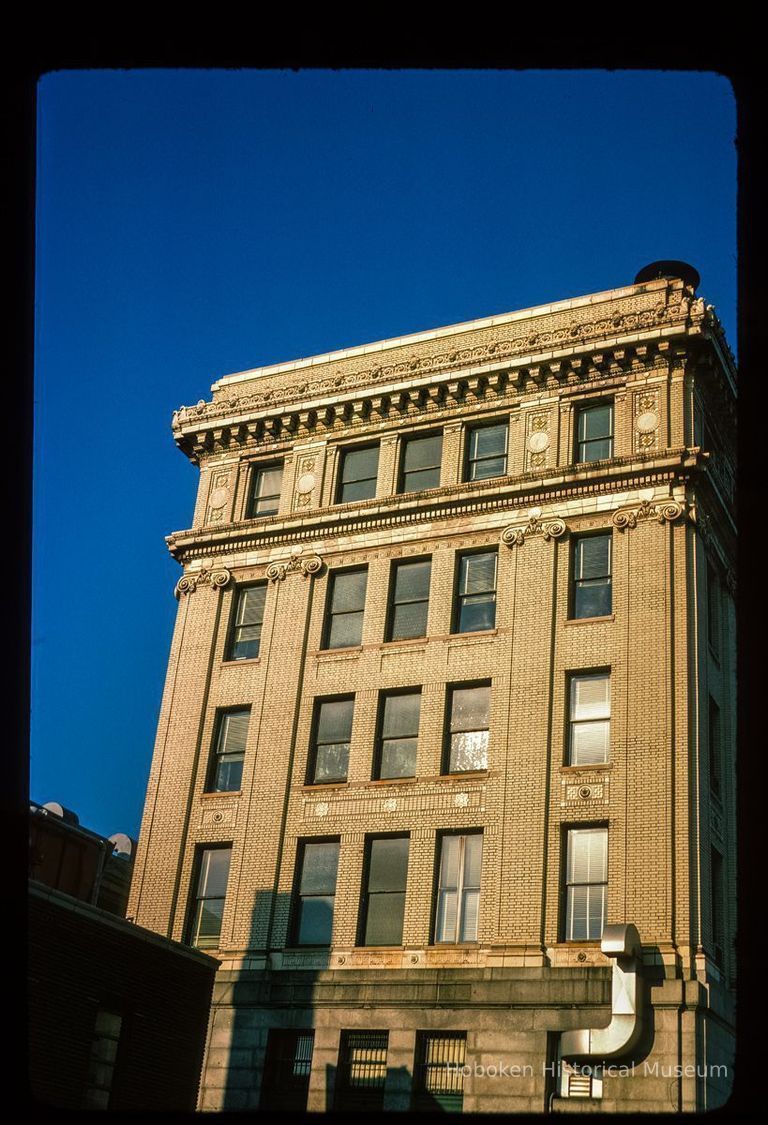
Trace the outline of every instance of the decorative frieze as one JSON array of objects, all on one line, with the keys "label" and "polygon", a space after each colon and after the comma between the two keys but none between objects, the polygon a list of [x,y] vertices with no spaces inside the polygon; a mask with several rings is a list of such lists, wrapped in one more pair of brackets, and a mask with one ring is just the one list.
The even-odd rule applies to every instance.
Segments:
[{"label": "decorative frieze", "polygon": [[525,467],[528,472],[546,467],[548,462],[548,451],[551,445],[550,426],[550,411],[529,411],[526,418]]},{"label": "decorative frieze", "polygon": [[219,523],[224,521],[230,496],[230,489],[231,471],[213,472],[208,502],[207,523]]}]

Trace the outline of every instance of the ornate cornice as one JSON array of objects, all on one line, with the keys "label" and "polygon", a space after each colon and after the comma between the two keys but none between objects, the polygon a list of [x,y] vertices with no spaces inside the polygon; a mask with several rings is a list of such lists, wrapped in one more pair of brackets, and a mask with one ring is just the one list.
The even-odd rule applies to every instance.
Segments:
[{"label": "ornate cornice", "polygon": [[204,566],[200,571],[190,574],[183,575],[177,582],[174,593],[178,600],[181,594],[192,594],[201,586],[209,586],[213,588],[223,588],[228,584],[231,578],[230,570],[222,567],[208,568]]},{"label": "ornate cornice", "polygon": [[[287,372],[264,372],[257,378],[220,387],[213,400],[175,411],[172,426],[177,444],[193,458],[237,444],[246,445],[330,429],[372,417],[372,421],[452,403],[474,402],[488,395],[517,394],[552,386],[567,385],[652,366],[670,348],[669,329],[678,326],[682,335],[699,333],[706,314],[704,303],[676,284],[637,290],[605,301],[547,312],[418,342],[407,342],[368,354],[334,358]],[[621,344],[622,337],[631,337],[631,343]],[[648,339],[636,340],[644,332]]]},{"label": "ornate cornice", "polygon": [[541,535],[545,541],[562,537],[567,532],[567,526],[564,520],[558,517],[552,519],[540,520],[541,511],[538,507],[530,510],[528,523],[517,525],[513,524],[505,528],[501,534],[501,541],[510,547],[521,545],[525,542],[525,539],[535,535]]},{"label": "ornate cornice", "polygon": [[267,567],[265,572],[268,580],[273,581],[283,581],[288,573],[298,573],[305,577],[319,572],[322,566],[322,561],[317,554],[303,555],[303,550],[300,546],[297,550],[293,551],[286,562],[271,562]]},{"label": "ornate cornice", "polygon": [[666,500],[652,504],[648,499],[643,499],[639,505],[620,508],[612,515],[612,524],[621,531],[635,528],[640,521],[655,520],[660,523],[673,522],[683,515],[685,508],[683,504],[673,500]]}]

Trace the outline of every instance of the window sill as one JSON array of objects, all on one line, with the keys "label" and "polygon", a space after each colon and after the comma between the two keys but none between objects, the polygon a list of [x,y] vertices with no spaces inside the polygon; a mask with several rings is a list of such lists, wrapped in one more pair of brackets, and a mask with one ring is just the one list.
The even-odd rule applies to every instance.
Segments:
[{"label": "window sill", "polygon": [[576,764],[564,763],[560,766],[563,771],[568,773],[577,772],[587,772],[599,770],[602,771],[608,771],[613,768],[613,764],[609,761],[604,763],[584,764]]},{"label": "window sill", "polygon": [[375,647],[384,648],[396,645],[400,646],[417,643],[422,644],[429,638],[425,635],[408,638],[401,638],[385,639],[381,644]]},{"label": "window sill", "polygon": [[611,622],[615,620],[615,614],[614,614],[591,617],[577,618],[569,618],[563,623],[567,626],[607,622]]},{"label": "window sill", "polygon": [[301,786],[302,792],[309,792],[326,791],[330,789],[340,789],[349,788],[349,781],[334,780],[334,781],[306,783]]},{"label": "window sill", "polygon": [[493,628],[482,630],[476,630],[461,632],[453,632],[447,635],[449,640],[453,640],[461,638],[483,637],[490,636],[494,636],[498,634],[498,628],[494,626]]},{"label": "window sill", "polygon": [[374,778],[362,783],[367,787],[378,787],[390,785],[404,785],[416,783],[419,779],[414,775],[410,776],[387,778]]},{"label": "window sill", "polygon": [[221,667],[234,667],[246,665],[252,665],[261,663],[262,659],[260,655],[259,657],[238,659],[226,660],[221,660]]},{"label": "window sill", "polygon": [[242,796],[242,790],[233,790],[231,791],[208,791],[204,792],[200,795],[202,799],[219,798],[238,796],[236,797]]},{"label": "window sill", "polygon": [[465,778],[475,779],[481,777],[488,777],[490,772],[487,767],[483,769],[457,771],[449,773],[444,773],[437,776],[436,780],[441,780],[460,781]]},{"label": "window sill", "polygon": [[338,654],[356,654],[362,651],[362,645],[349,646],[327,649],[323,648],[315,651],[311,654],[317,657],[329,657]]}]

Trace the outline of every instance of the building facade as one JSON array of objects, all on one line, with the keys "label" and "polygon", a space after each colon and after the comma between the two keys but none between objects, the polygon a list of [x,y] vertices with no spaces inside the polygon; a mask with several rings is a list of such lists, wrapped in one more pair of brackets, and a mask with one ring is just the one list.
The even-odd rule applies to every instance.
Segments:
[{"label": "building facade", "polygon": [[214,952],[219,961],[199,1103],[203,1107],[500,1111],[699,1110],[726,1101],[732,1077],[734,961],[734,529],[735,365],[714,312],[696,293],[698,275],[682,263],[656,263],[623,288],[225,377],[214,383],[212,400],[175,412],[174,439],[201,472],[192,526],[167,540],[184,572],[129,907],[138,924]]}]

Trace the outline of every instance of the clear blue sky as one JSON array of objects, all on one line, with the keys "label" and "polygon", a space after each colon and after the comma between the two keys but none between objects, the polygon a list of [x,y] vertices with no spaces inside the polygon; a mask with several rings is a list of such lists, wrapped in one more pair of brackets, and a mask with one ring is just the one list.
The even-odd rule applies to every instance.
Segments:
[{"label": "clear blue sky", "polygon": [[332,71],[136,71],[60,72],[43,77],[39,87],[39,123],[32,678],[31,796],[38,801],[59,800],[97,832],[138,832],[176,606],[172,591],[180,570],[167,553],[163,536],[191,523],[197,471],[174,446],[169,427],[172,409],[210,397],[210,383],[225,373],[628,284],[642,265],[665,256],[687,260],[699,268],[702,294],[716,306],[735,349],[736,196],[735,103],[729,81],[713,74],[662,72]]}]

